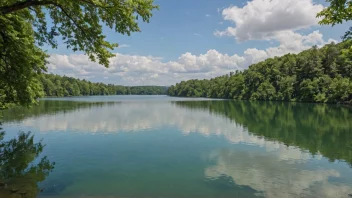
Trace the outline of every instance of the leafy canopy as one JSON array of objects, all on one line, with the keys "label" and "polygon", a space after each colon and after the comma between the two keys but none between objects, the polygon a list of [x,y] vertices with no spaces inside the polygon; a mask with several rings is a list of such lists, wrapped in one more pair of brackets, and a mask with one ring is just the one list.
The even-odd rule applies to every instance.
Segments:
[{"label": "leafy canopy", "polygon": [[[133,32],[138,32],[140,29],[137,23],[139,15],[144,22],[149,22],[152,12],[157,6],[153,4],[153,0],[107,0],[103,1],[97,0],[28,0],[24,1],[12,0],[7,0],[0,2],[0,13],[6,18],[14,16],[20,16],[25,20],[30,21],[35,28],[34,34],[37,42],[40,46],[45,43],[50,45],[55,48],[57,44],[55,36],[60,35],[67,46],[75,51],[79,50],[85,52],[92,61],[97,61],[108,68],[109,62],[108,58],[114,56],[109,50],[119,46],[115,43],[111,43],[105,40],[105,36],[102,31],[103,25],[115,30],[116,32],[129,35]],[[50,17],[52,24],[47,25]]]},{"label": "leafy canopy", "polygon": [[119,44],[108,42],[102,31],[103,26],[113,29],[116,32],[129,35],[133,32],[141,31],[138,25],[139,17],[145,22],[149,22],[153,10],[159,7],[153,4],[153,0],[43,0],[2,0],[0,3],[0,109],[5,108],[10,104],[29,105],[35,102],[35,99],[43,96],[43,90],[41,84],[38,80],[41,73],[46,71],[46,60],[48,56],[40,47],[46,44],[54,48],[58,45],[56,37],[60,36],[66,46],[74,51],[82,51],[87,54],[90,60],[98,62],[106,67],[109,67],[109,58],[115,55],[110,51]]},{"label": "leafy canopy", "polygon": [[34,103],[35,99],[43,95],[41,87],[37,77],[39,76],[42,71],[45,71],[45,67],[47,55],[39,48],[34,43],[35,41],[31,24],[24,19],[26,14],[22,13],[19,15],[10,15],[6,16],[0,15],[0,109],[6,107],[9,103],[24,105]]},{"label": "leafy canopy", "polygon": [[[323,17],[323,18],[319,23],[319,24],[324,25],[333,25],[340,24],[346,21],[352,20],[352,0],[325,0],[330,3],[330,6],[325,8],[321,12],[317,14],[317,17]],[[347,31],[345,35],[342,37],[345,39],[351,39],[352,31],[352,26],[349,31]]]}]

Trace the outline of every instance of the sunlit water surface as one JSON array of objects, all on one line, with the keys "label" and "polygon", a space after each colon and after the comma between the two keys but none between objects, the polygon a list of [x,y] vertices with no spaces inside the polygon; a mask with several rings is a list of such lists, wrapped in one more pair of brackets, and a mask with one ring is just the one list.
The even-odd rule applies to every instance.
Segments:
[{"label": "sunlit water surface", "polygon": [[110,96],[106,97],[79,97],[41,100],[39,105],[31,109],[15,109],[4,112],[3,128],[7,131],[7,138],[14,137],[18,131],[32,131],[37,141],[42,139],[46,146],[42,154],[56,163],[54,171],[40,185],[44,190],[39,197],[115,197],[133,198],[250,197],[347,197],[352,193],[352,109],[346,106],[264,102],[248,102],[216,100],[170,98],[166,96]]}]

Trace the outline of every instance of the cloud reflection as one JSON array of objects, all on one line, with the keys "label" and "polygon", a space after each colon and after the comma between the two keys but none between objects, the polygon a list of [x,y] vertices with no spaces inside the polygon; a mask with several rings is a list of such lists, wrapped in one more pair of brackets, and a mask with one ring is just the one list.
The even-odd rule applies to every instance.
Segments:
[{"label": "cloud reflection", "polygon": [[[41,132],[46,133],[58,131],[72,131],[86,133],[109,133],[132,132],[145,131],[166,126],[172,126],[177,128],[185,135],[192,133],[199,133],[205,136],[216,136],[223,137],[230,142],[236,144],[248,144],[263,147],[268,152],[272,152],[279,156],[280,160],[290,160],[295,163],[298,160],[306,160],[311,158],[310,154],[306,152],[302,152],[299,148],[293,147],[288,147],[281,143],[267,140],[249,133],[247,129],[240,125],[223,117],[213,114],[204,111],[200,109],[191,109],[181,108],[168,102],[145,102],[141,103],[137,102],[125,102],[112,105],[95,106],[88,108],[81,108],[73,111],[42,116],[25,118],[21,123],[25,126],[35,128]],[[318,154],[315,158],[322,158]]]},{"label": "cloud reflection", "polygon": [[248,186],[258,191],[262,192],[265,197],[345,197],[352,191],[352,187],[347,185],[335,182],[329,182],[329,178],[339,178],[341,175],[337,170],[320,168],[311,170],[303,164],[291,164],[286,161],[280,161],[277,156],[261,152],[249,151],[222,150],[211,153],[208,157],[216,161],[216,165],[209,167],[205,169],[205,177],[216,179],[224,175],[231,176],[237,185]]},{"label": "cloud reflection", "polygon": [[268,197],[344,197],[352,192],[352,187],[343,183],[331,182],[329,178],[339,178],[343,177],[340,172],[334,169],[320,167],[308,168],[308,162],[313,158],[318,161],[322,158],[320,154],[313,156],[308,152],[303,151],[297,147],[287,146],[277,141],[268,140],[248,132],[247,128],[222,116],[217,115],[203,109],[196,109],[182,108],[167,101],[149,102],[129,102],[117,103],[112,105],[92,106],[88,108],[79,108],[75,110],[42,116],[25,118],[22,122],[23,126],[32,127],[44,133],[63,131],[86,133],[115,133],[146,132],[150,129],[155,129],[163,127],[175,127],[185,135],[193,133],[199,133],[207,137],[216,136],[224,138],[231,143],[255,146],[250,151],[222,149],[206,154],[210,161],[215,161],[215,164],[205,168],[204,175],[208,178],[218,178],[224,175],[232,178],[237,185],[250,187]]}]

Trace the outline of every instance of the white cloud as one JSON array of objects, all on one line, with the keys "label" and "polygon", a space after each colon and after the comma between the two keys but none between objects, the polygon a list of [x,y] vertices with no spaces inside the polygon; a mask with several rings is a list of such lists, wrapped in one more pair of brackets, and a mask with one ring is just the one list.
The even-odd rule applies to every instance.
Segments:
[{"label": "white cloud", "polygon": [[246,58],[247,64],[256,63],[265,59],[277,56],[281,56],[290,53],[298,53],[309,48],[314,45],[316,45],[320,47],[328,43],[334,42],[337,43],[337,41],[332,39],[325,41],[323,39],[323,35],[318,31],[314,31],[307,35],[302,35],[298,33],[291,31],[282,31],[275,34],[275,40],[280,42],[279,46],[275,47],[270,47],[264,50],[259,50],[255,48],[251,48],[247,49],[244,53]]},{"label": "white cloud", "polygon": [[[321,46],[332,41],[337,42],[332,39],[324,40],[322,32],[316,31],[306,34],[299,33],[298,29],[308,28],[317,24],[316,13],[324,7],[319,4],[315,4],[310,0],[254,0],[243,3],[241,6],[231,6],[227,8],[217,8],[219,15],[222,11],[223,19],[234,23],[234,27],[229,27],[223,31],[218,31],[214,34],[221,36],[229,36],[234,37],[239,41],[260,39],[270,42],[270,47],[264,49],[256,46],[243,50],[243,53],[237,54],[224,54],[212,48],[203,54],[193,54],[189,52],[185,52],[173,61],[164,61],[158,57],[117,53],[116,56],[110,59],[110,66],[108,69],[96,63],[90,62],[88,58],[84,54],[68,55],[52,54],[49,60],[49,72],[64,75],[109,83],[128,85],[150,84],[159,85],[171,85],[182,80],[210,78],[228,73],[235,70],[242,70],[247,68],[251,64],[276,56],[280,56],[289,53],[297,53],[309,48],[313,45]],[[121,44],[119,48],[130,47],[126,44]],[[202,36],[200,33],[194,32],[192,36]],[[164,36],[159,38],[164,41]],[[219,24],[226,24],[221,21]]]},{"label": "white cloud", "polygon": [[212,16],[209,14],[204,15],[207,17],[208,17]]},{"label": "white cloud", "polygon": [[[222,54],[215,50],[209,50],[207,53],[197,56],[188,52],[182,55],[175,61],[163,62],[161,58],[150,56],[126,55],[117,53],[116,56],[110,59],[110,65],[108,69],[96,63],[89,61],[88,57],[84,55],[66,55],[52,54],[50,58],[48,68],[51,73],[81,78],[92,78],[97,79],[94,81],[100,81],[106,77],[110,77],[105,79],[109,79],[108,83],[131,85],[137,85],[141,83],[145,84],[168,85],[174,84],[180,80],[186,80],[192,78],[203,78],[214,77],[214,75],[220,75],[228,73],[229,69],[243,69],[241,67],[245,61],[244,57],[236,55],[231,56],[226,54]],[[174,73],[182,73],[182,76],[174,77]]]},{"label": "white cloud", "polygon": [[215,34],[219,36],[234,36],[238,41],[253,40],[271,39],[281,32],[291,30],[296,30],[309,27],[318,23],[319,19],[316,18],[316,14],[323,9],[323,6],[319,4],[314,4],[312,0],[251,0],[243,7],[232,6],[227,8],[222,11],[223,18],[234,23],[236,27],[229,27],[225,30],[221,31],[216,31]]},{"label": "white cloud", "polygon": [[71,69],[75,67],[69,60],[69,56],[67,55],[60,55],[54,54],[50,56],[50,62],[55,63],[53,64],[49,64],[49,68],[52,69],[57,69],[57,65],[58,67],[59,65],[60,69]]},{"label": "white cloud", "polygon": [[224,150],[215,151],[208,157],[214,160],[218,163],[205,169],[205,176],[209,178],[217,178],[220,176],[225,175],[231,177],[237,185],[246,186],[250,187],[255,190],[261,192],[262,195],[266,197],[345,197],[352,189],[347,183],[331,182],[331,180],[342,177],[338,170],[320,167],[319,169],[313,170],[308,168],[305,165],[290,163],[290,161],[277,159],[277,156],[271,154],[269,155],[264,154],[254,151],[244,151]]},{"label": "white cloud", "polygon": [[245,61],[244,58],[237,55],[230,56],[226,54],[222,54],[217,51],[213,49],[209,51],[205,54],[201,54],[198,56],[192,54],[188,52],[180,56],[177,62],[184,66],[186,72],[195,72],[193,73],[202,72],[208,72],[213,71],[217,69],[223,69],[227,68],[240,69],[241,64]]},{"label": "white cloud", "polygon": [[153,74],[149,77],[154,78],[158,78],[160,76],[157,74]]},{"label": "white cloud", "polygon": [[[321,46],[327,43],[323,40],[323,36],[319,31],[315,31],[307,35],[303,35],[292,31],[282,31],[275,33],[275,38],[279,45],[265,49],[249,48],[243,52],[243,55],[236,54],[232,55],[224,54],[214,49],[208,50],[206,53],[197,55],[187,52],[183,54],[177,59],[173,61],[164,61],[159,57],[135,55],[129,55],[117,53],[115,57],[111,58],[109,68],[106,68],[96,63],[90,61],[86,55],[80,54],[64,55],[52,54],[49,60],[50,64],[48,66],[50,72],[57,74],[81,78],[89,79],[93,81],[102,81],[109,83],[128,85],[153,84],[154,85],[171,85],[183,80],[198,78],[202,79],[206,78],[210,78],[228,73],[235,70],[242,70],[253,64],[271,57],[283,55],[287,53],[296,53],[309,48],[313,45]],[[330,38],[328,42],[334,41]]]}]

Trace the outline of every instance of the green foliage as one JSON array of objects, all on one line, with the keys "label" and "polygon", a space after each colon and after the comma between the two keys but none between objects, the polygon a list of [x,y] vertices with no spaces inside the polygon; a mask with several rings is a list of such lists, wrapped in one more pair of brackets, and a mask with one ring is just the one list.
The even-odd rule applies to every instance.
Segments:
[{"label": "green foliage", "polygon": [[[110,58],[114,56],[111,50],[118,46],[118,44],[108,42],[103,34],[103,26],[108,27],[118,33],[130,35],[131,33],[140,31],[138,21],[148,22],[152,15],[152,11],[158,7],[154,4],[153,0],[108,0],[104,1],[90,0],[0,0],[0,109],[7,108],[10,104],[19,105],[30,105],[36,102],[36,99],[44,95],[38,79],[40,74],[46,70],[46,60],[48,56],[45,52],[38,47],[46,44],[54,48],[57,47],[56,37],[60,37],[66,45],[74,51],[83,51],[92,61],[96,61],[108,68]],[[61,89],[56,90],[56,94],[73,95],[79,95],[82,93],[77,92],[77,86],[73,84],[68,91]]]},{"label": "green foliage", "polygon": [[319,49],[316,46],[299,54],[288,54],[281,57],[271,58],[259,63],[251,65],[248,69],[241,72],[231,73],[228,75],[217,77],[210,80],[195,80],[183,81],[169,88],[168,95],[172,96],[217,98],[247,100],[266,100],[289,101],[315,102],[326,103],[352,103],[352,52],[350,49],[352,41],[346,41],[338,44],[331,43]]},{"label": "green foliage", "polygon": [[[322,25],[333,25],[340,24],[346,21],[352,20],[352,1],[350,0],[325,0],[331,4],[316,15],[318,16],[316,17],[322,17],[322,19],[319,23]],[[351,39],[352,33],[352,26],[349,31],[347,31],[345,35],[342,37],[345,39]]]},{"label": "green foliage", "polygon": [[35,102],[35,98],[41,97],[43,95],[41,86],[37,79],[41,72],[45,70],[45,67],[47,55],[34,44],[35,40],[32,34],[33,34],[31,24],[24,20],[23,17],[12,15],[4,16],[0,15],[0,95],[0,109],[6,107],[11,103],[18,105],[27,105]]},{"label": "green foliage", "polygon": [[[55,36],[59,34],[67,46],[75,51],[79,50],[85,52],[92,61],[97,61],[108,68],[109,62],[108,58],[113,56],[111,49],[119,45],[106,41],[105,36],[102,31],[103,25],[119,33],[130,35],[131,33],[140,31],[137,21],[140,16],[143,22],[148,22],[152,15],[152,10],[158,8],[156,5],[153,5],[153,0],[125,0],[127,1],[115,0],[100,1],[92,0],[28,0],[24,1],[10,0],[6,0],[0,2],[0,16],[7,17],[14,17],[24,21],[29,21],[28,25],[32,24],[35,28],[34,34],[39,45],[48,44],[53,47],[57,47]],[[33,35],[24,30],[22,30],[26,37]],[[49,27],[47,21],[51,21],[52,26]]]},{"label": "green foliage", "polygon": [[322,10],[320,13],[318,13],[317,17],[323,17],[323,18],[320,22],[320,24],[331,24],[333,25],[340,24],[345,21],[352,20],[352,1],[350,0],[325,0],[330,3],[330,5]]},{"label": "green foliage", "polygon": [[279,102],[243,101],[223,101],[216,100],[212,101],[177,101],[173,103],[179,106],[192,109],[203,109],[212,113],[226,117],[238,124],[245,127],[251,134],[273,141],[278,141],[288,146],[296,146],[313,154],[321,154],[332,161],[337,160],[342,160],[347,162],[352,166],[352,124],[351,120],[352,114],[352,108],[349,106],[321,104],[312,104]]},{"label": "green foliage", "polygon": [[168,87],[158,86],[135,86],[129,87],[125,86],[99,83],[93,83],[85,80],[81,80],[69,77],[56,75],[52,74],[43,74],[40,80],[46,96],[59,97],[76,96],[103,95],[165,95]]}]

